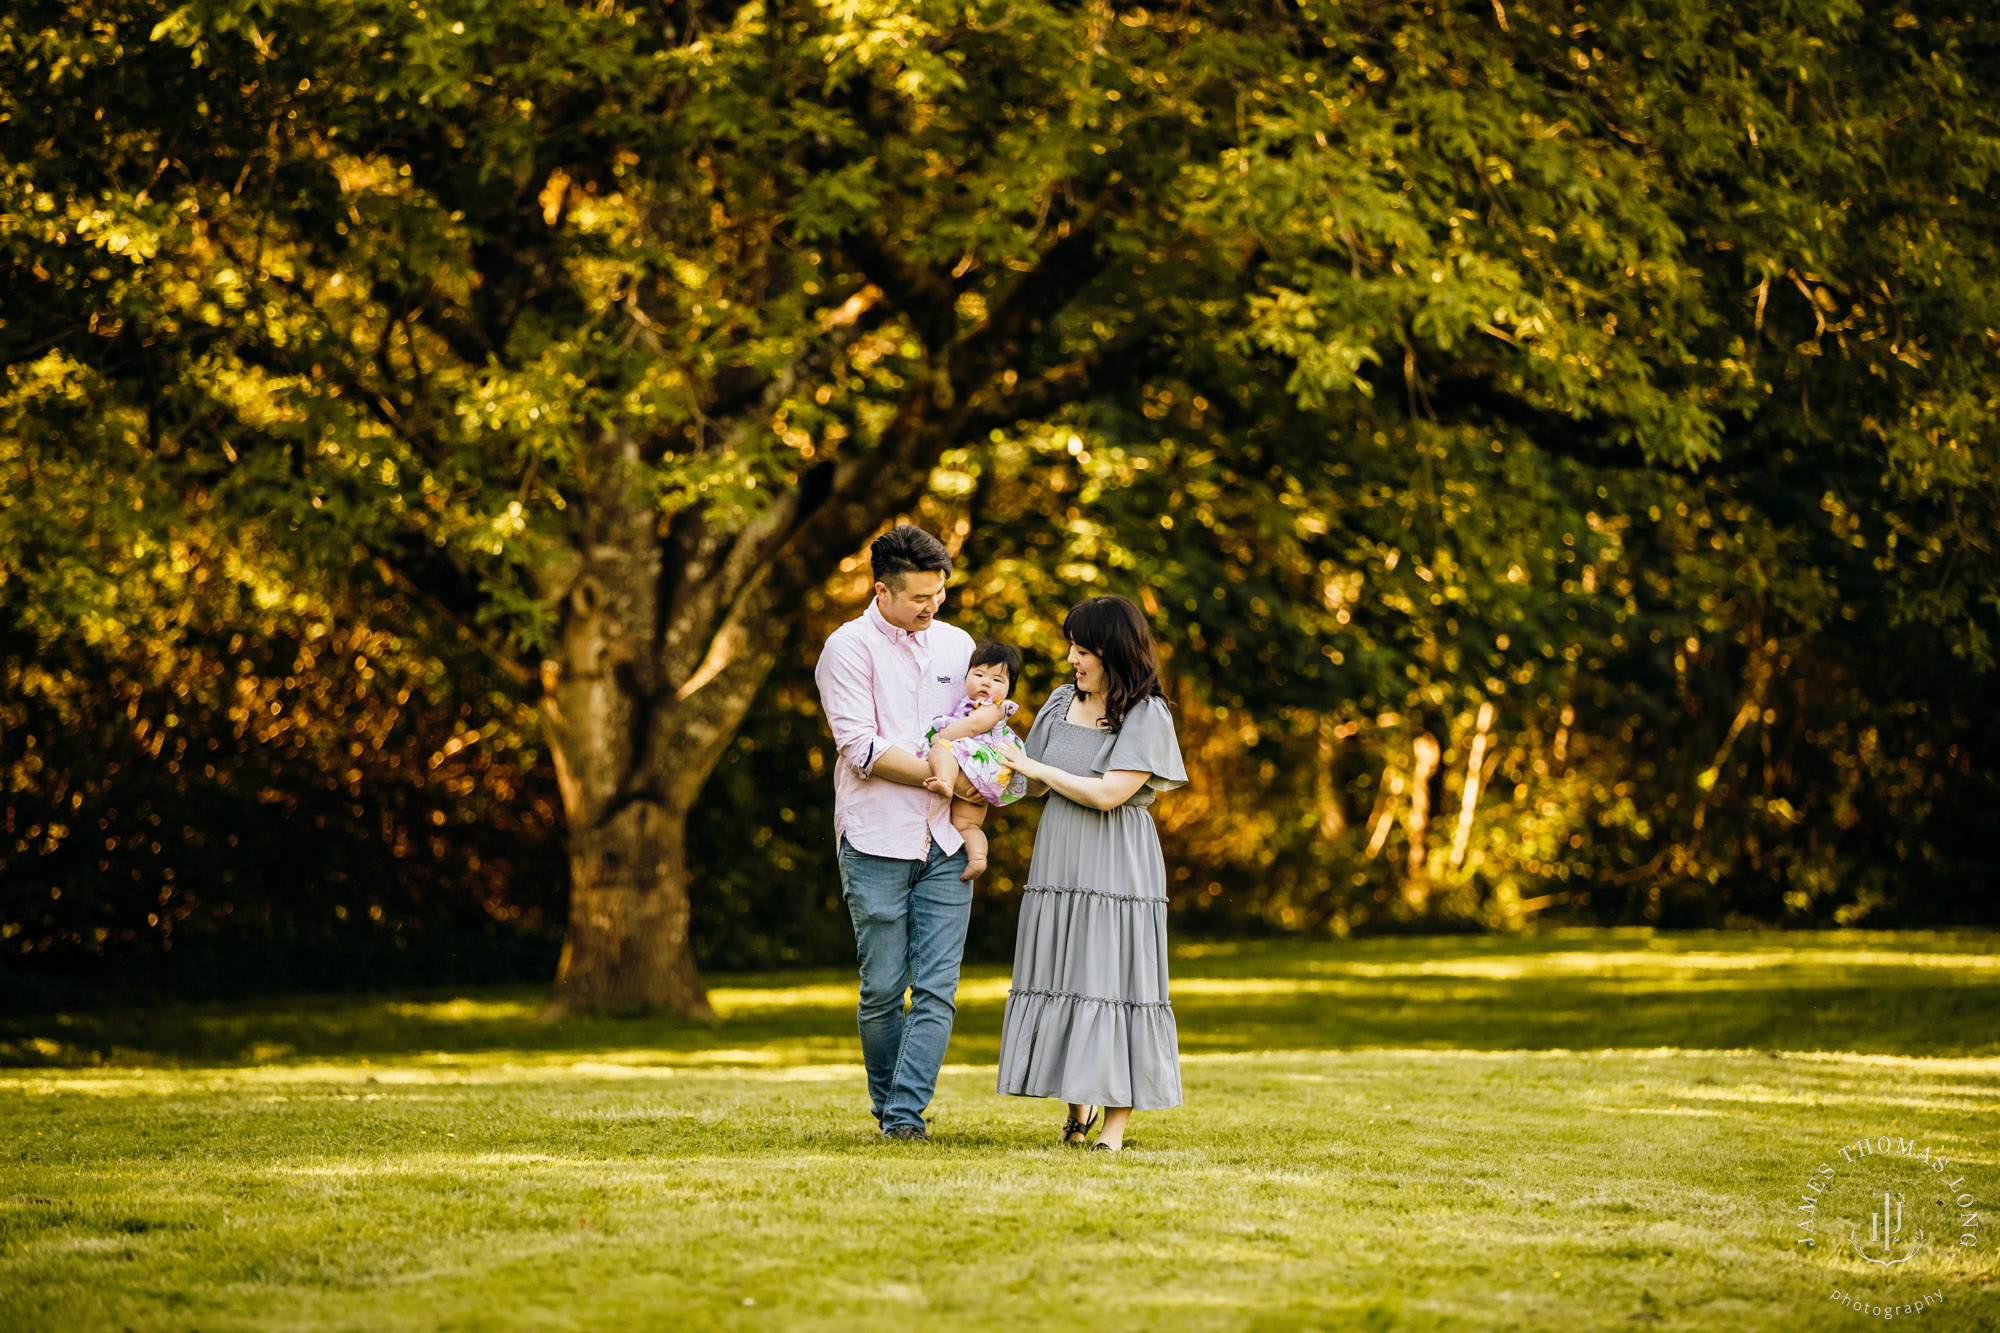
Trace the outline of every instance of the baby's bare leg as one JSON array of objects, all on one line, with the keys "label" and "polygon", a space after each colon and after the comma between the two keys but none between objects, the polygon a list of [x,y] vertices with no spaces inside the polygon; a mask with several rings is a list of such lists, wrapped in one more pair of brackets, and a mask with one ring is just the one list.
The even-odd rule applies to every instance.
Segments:
[{"label": "baby's bare leg", "polygon": [[960,880],[972,880],[986,869],[988,859],[989,843],[983,831],[983,821],[987,808],[984,803],[954,799],[951,814],[953,826],[959,831],[966,845],[967,866]]},{"label": "baby's bare leg", "polygon": [[[940,794],[951,795],[959,775],[960,766],[948,743],[932,742],[928,760],[932,775],[925,783],[925,787]],[[954,813],[954,824],[957,817]]]}]

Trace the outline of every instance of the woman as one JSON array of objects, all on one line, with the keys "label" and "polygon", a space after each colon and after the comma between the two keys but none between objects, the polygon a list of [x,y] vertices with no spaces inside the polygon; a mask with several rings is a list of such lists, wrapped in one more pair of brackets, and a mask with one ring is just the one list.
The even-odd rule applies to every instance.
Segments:
[{"label": "woman", "polygon": [[1165,865],[1149,808],[1157,792],[1181,788],[1187,782],[1149,628],[1135,604],[1121,596],[1102,596],[1078,604],[1063,623],[1075,680],[1051,693],[1023,745],[994,748],[1030,782],[1030,794],[1052,793],[1038,829],[1019,918],[1016,956],[1001,1040],[998,1089],[1003,1094],[1061,1098],[1069,1104],[1062,1142],[1083,1144],[1102,1107],[1105,1121],[1093,1149],[1120,1151],[1132,1111],[1170,1108],[1182,1104],[1175,1022],[1167,995]]}]

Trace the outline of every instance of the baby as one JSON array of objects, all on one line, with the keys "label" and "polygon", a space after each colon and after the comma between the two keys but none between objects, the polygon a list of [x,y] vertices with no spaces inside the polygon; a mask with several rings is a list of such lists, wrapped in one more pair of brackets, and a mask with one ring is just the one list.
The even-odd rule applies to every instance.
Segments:
[{"label": "baby", "polygon": [[960,770],[986,803],[953,798],[950,818],[966,844],[968,862],[960,880],[972,880],[987,867],[988,841],[981,826],[988,805],[1007,805],[1019,800],[1026,794],[1026,780],[1003,763],[987,741],[1001,738],[1016,746],[1021,743],[1006,723],[1019,706],[1009,698],[1022,663],[1021,653],[1010,645],[990,641],[975,648],[964,682],[966,697],[948,714],[935,716],[918,757],[928,759],[932,774],[924,786],[937,793],[951,796]]}]

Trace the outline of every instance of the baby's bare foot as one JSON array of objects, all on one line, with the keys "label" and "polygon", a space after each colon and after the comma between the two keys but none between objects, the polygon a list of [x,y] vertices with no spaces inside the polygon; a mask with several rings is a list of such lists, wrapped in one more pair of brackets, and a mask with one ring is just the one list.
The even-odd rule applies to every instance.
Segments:
[{"label": "baby's bare foot", "polygon": [[934,793],[948,796],[952,795],[952,789],[938,777],[933,776],[926,779],[923,786]]},{"label": "baby's bare foot", "polygon": [[960,877],[962,881],[974,879],[986,869],[987,861],[986,857],[969,858],[965,871]]}]

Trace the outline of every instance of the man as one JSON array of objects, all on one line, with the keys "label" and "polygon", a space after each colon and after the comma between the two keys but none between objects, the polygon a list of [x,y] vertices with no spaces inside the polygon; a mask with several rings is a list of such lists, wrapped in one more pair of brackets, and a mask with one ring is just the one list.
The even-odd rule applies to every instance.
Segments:
[{"label": "man", "polygon": [[[959,877],[967,865],[962,837],[950,822],[950,799],[923,788],[930,767],[917,755],[931,718],[960,702],[974,642],[966,632],[936,619],[952,564],[944,544],[917,527],[900,524],[872,545],[873,599],[863,615],[835,629],[823,648],[814,674],[835,743],[835,817],[841,885],[856,933],[860,970],[858,1021],[872,1107],[886,1139],[930,1142],[924,1119],[950,1037],[973,886]],[[973,795],[961,777],[960,794]]]}]

